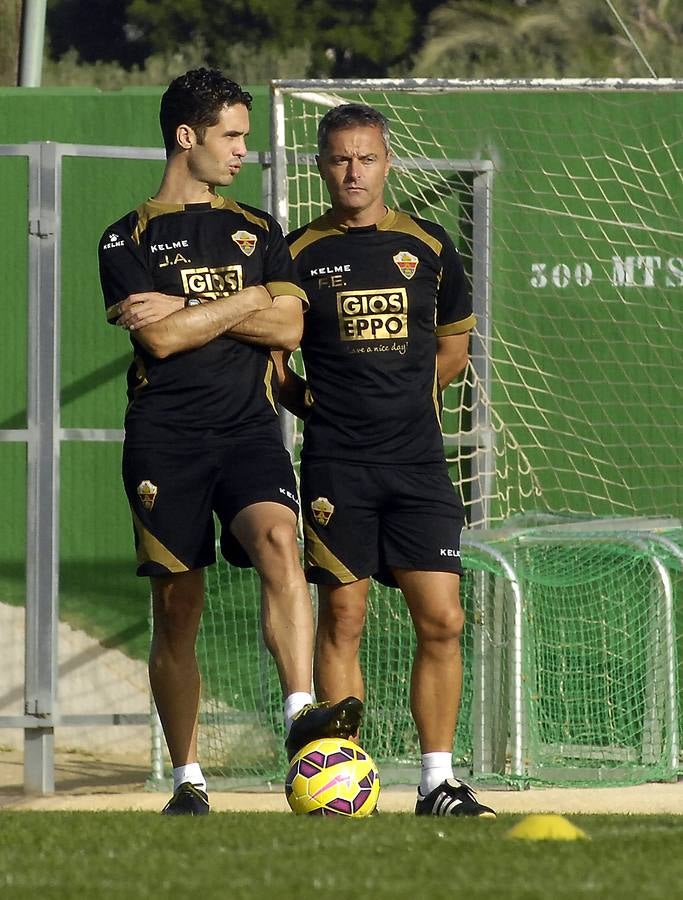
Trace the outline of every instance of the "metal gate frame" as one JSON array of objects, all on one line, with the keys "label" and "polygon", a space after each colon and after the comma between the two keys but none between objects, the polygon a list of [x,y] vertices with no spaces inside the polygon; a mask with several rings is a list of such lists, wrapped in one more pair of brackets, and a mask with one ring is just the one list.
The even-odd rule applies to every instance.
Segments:
[{"label": "metal gate frame", "polygon": [[[54,727],[93,725],[149,725],[151,715],[123,713],[60,715],[57,697],[59,534],[60,451],[63,441],[87,441],[122,442],[123,429],[62,428],[60,414],[60,347],[62,164],[65,157],[147,160],[166,160],[163,148],[105,146],[51,142],[35,142],[0,146],[0,157],[23,157],[28,159],[28,299],[27,393],[27,427],[23,429],[0,429],[0,442],[26,443],[27,459],[26,512],[27,511],[24,715],[0,716],[0,728],[24,728],[24,792],[41,794],[54,793]],[[249,152],[244,161],[261,165],[264,204],[270,205],[269,153]]]}]

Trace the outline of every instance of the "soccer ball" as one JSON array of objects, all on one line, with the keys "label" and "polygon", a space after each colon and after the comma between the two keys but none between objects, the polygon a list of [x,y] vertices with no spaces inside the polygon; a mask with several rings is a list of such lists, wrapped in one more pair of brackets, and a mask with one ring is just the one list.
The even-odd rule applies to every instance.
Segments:
[{"label": "soccer ball", "polygon": [[297,814],[354,816],[363,817],[371,815],[376,806],[380,788],[379,774],[375,764],[366,751],[351,741],[340,738],[322,738],[313,741],[302,748],[292,760],[285,782],[285,792],[290,808]]}]

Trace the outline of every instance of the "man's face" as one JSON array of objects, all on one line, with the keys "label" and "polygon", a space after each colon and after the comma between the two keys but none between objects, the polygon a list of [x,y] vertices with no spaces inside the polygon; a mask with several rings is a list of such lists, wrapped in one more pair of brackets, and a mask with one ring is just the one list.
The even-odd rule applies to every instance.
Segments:
[{"label": "man's face", "polygon": [[247,109],[242,103],[229,106],[224,106],[220,113],[218,123],[205,129],[201,143],[193,131],[194,140],[188,161],[189,169],[195,179],[211,185],[229,186],[239,171],[247,150],[245,140],[249,130],[249,114]]},{"label": "man's face", "polygon": [[318,168],[327,188],[333,209],[343,221],[347,219],[360,226],[377,223],[384,215],[384,185],[390,166],[390,159],[384,144],[380,130],[374,126],[359,125],[333,131],[329,135],[328,145],[318,158]]}]

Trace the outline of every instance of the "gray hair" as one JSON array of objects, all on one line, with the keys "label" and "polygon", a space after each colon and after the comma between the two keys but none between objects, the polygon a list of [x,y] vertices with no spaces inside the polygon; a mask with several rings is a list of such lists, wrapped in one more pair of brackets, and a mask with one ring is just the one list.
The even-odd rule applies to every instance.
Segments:
[{"label": "gray hair", "polygon": [[318,153],[322,154],[328,145],[330,132],[356,126],[365,126],[376,127],[380,132],[385,149],[389,154],[390,144],[390,130],[387,118],[379,111],[369,105],[358,103],[349,103],[340,105],[329,110],[320,121],[317,132],[318,148]]}]

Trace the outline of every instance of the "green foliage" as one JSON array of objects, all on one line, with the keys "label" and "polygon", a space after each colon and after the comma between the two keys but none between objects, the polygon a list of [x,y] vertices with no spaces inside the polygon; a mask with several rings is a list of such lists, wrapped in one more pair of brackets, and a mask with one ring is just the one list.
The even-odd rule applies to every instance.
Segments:
[{"label": "green foliage", "polygon": [[116,62],[127,68],[134,65],[144,67],[145,58],[151,53],[151,45],[142,32],[131,27],[128,18],[127,3],[116,0],[90,0],[86,3],[81,0],[55,0],[48,4],[46,22],[52,56],[59,59],[72,48],[76,49],[78,56],[84,63],[107,62]]},{"label": "green foliage", "polygon": [[84,63],[74,48],[69,49],[60,59],[45,58],[42,82],[45,87],[90,86],[106,90],[114,90],[126,87],[152,85],[165,85],[176,76],[193,67],[204,65],[206,61],[200,47],[190,46],[181,47],[172,54],[153,54],[147,58],[141,66],[135,65],[128,69],[118,62],[98,60],[91,63]]},{"label": "green foliage", "polygon": [[[43,68],[43,86],[92,86],[107,90],[113,90],[127,87],[153,85],[164,86],[175,77],[192,68],[211,64],[206,51],[199,42],[193,45],[179,46],[174,53],[155,53],[148,57],[141,66],[135,65],[128,69],[119,63],[99,60],[93,63],[84,63],[73,47],[57,60],[46,59]],[[306,71],[310,60],[310,48],[303,46],[294,46],[279,53],[274,52],[254,54],[250,48],[243,44],[236,44],[231,49],[229,62],[221,66],[232,78],[243,84],[265,84],[272,78],[290,78],[301,77],[301,73]]]},{"label": "green foliage", "polygon": [[[413,76],[479,78],[508,77],[628,77],[652,75],[683,76],[683,4],[670,0],[619,0],[614,9],[603,0],[495,0],[450,0],[444,4],[429,0],[349,0],[343,5],[324,0],[239,0],[219,5],[207,0],[56,0],[50,4],[48,23],[52,62],[48,65],[50,84],[162,84],[188,66],[202,63],[222,68],[243,83],[263,83],[273,78]],[[122,70],[101,68],[106,64],[118,64]]]},{"label": "green foliage", "polygon": [[315,24],[315,38],[312,75],[328,75],[332,77],[382,77],[391,65],[396,64],[405,56],[413,38],[417,21],[414,4],[406,0],[376,0],[372,3],[361,0],[349,0],[343,5],[331,4],[326,0],[312,0],[308,13]]},{"label": "green foliage", "polygon": [[3,25],[0,29],[0,86],[15,86],[18,79],[18,50],[19,46],[18,37],[20,29],[22,0],[0,0],[0,21]]},{"label": "green foliage", "polygon": [[525,4],[502,0],[485,4],[476,0],[452,0],[434,10],[429,19],[422,47],[416,57],[413,75],[428,77],[493,78],[556,77],[641,77],[651,75],[648,63],[659,77],[683,75],[683,6],[663,0],[656,4],[646,4],[638,0],[630,0],[617,4],[622,20],[647,62],[640,55],[605,0],[568,0],[561,4],[548,0]]}]

